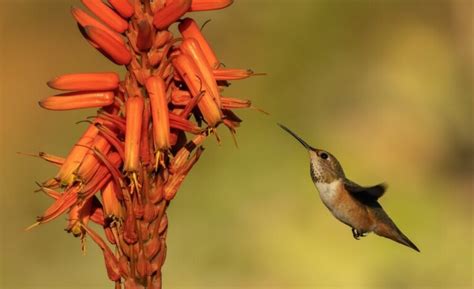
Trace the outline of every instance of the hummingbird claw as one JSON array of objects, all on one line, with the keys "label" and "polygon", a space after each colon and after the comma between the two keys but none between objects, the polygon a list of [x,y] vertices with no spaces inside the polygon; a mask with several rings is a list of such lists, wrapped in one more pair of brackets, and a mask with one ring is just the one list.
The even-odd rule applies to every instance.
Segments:
[{"label": "hummingbird claw", "polygon": [[359,240],[359,234],[357,230],[353,228],[352,227],[352,232],[354,239]]},{"label": "hummingbird claw", "polygon": [[359,240],[361,236],[362,237],[364,237],[367,235],[363,232],[359,232],[357,229],[353,228],[352,227],[352,232],[354,239]]}]

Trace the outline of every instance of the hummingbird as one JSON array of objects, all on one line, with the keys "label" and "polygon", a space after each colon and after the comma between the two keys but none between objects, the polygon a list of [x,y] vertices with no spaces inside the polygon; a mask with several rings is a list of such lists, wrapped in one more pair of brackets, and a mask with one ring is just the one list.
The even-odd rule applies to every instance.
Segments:
[{"label": "hummingbird", "polygon": [[310,171],[311,177],[320,195],[322,202],[337,219],[343,223],[351,227],[353,236],[357,241],[361,237],[365,237],[367,233],[373,232],[378,235],[392,240],[420,252],[416,245],[412,242],[402,233],[384,210],[378,200],[386,192],[386,184],[382,183],[374,186],[364,187],[350,180],[346,177],[342,167],[334,155],[325,150],[314,148],[293,132],[282,124],[277,124],[284,130],[295,138],[308,150],[310,159]]}]

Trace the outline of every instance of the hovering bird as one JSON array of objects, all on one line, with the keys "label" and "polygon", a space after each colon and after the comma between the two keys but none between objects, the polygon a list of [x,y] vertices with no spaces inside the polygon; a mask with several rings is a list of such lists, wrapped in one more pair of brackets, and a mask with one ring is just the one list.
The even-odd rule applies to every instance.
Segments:
[{"label": "hovering bird", "polygon": [[312,147],[288,128],[281,124],[277,124],[283,129],[295,138],[308,150],[310,159],[310,174],[324,204],[337,219],[352,228],[353,237],[358,240],[367,233],[372,232],[380,236],[385,237],[409,247],[420,252],[416,245],[407,238],[399,229],[383,209],[378,200],[384,193],[386,189],[386,184],[380,184],[369,187],[364,187],[357,184],[346,178],[344,171],[337,159],[330,152]]}]

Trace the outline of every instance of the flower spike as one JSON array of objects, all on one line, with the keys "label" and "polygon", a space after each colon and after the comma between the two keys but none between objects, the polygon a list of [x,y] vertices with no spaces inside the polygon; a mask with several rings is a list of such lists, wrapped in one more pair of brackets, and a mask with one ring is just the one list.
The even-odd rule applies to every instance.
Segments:
[{"label": "flower spike", "polygon": [[[115,64],[122,65],[125,72],[94,72],[63,74],[48,82],[49,87],[67,92],[50,96],[39,101],[42,107],[51,110],[65,110],[97,107],[97,114],[86,118],[87,130],[74,145],[66,158],[40,153],[40,157],[60,167],[56,176],[41,183],[38,191],[43,191],[53,202],[30,228],[50,221],[63,215],[68,216],[67,231],[80,238],[82,246],[87,235],[99,246],[103,253],[108,276],[117,289],[162,289],[162,269],[167,253],[166,241],[168,225],[167,209],[193,166],[204,151],[202,145],[211,132],[220,143],[217,130],[220,125],[226,125],[234,136],[241,120],[232,110],[240,108],[253,108],[250,101],[222,96],[223,90],[230,81],[256,75],[250,70],[221,68],[220,62],[195,21],[190,18],[181,19],[187,12],[220,9],[229,6],[234,0],[81,0],[89,11],[72,7],[71,12],[83,37],[96,49]],[[104,231],[100,234],[89,226],[91,221]],[[180,35],[170,28],[177,23]]]}]

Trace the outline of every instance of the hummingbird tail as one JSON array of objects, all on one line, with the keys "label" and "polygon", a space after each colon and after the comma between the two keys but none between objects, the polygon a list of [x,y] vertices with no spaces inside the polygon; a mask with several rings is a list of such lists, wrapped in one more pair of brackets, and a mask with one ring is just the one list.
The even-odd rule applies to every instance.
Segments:
[{"label": "hummingbird tail", "polygon": [[392,223],[391,226],[384,224],[381,226],[377,226],[377,227],[374,231],[377,235],[388,238],[394,241],[409,247],[418,252],[420,252],[420,251],[416,245],[405,235]]}]

